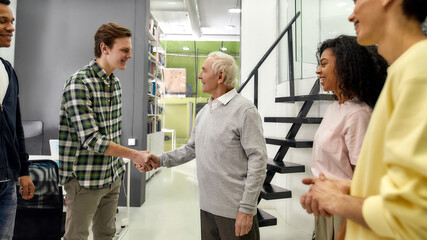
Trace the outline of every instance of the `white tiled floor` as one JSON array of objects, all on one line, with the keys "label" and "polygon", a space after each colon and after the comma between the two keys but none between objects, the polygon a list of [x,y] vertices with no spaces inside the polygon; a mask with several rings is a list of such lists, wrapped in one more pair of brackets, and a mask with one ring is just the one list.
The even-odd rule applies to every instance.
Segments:
[{"label": "white tiled floor", "polygon": [[[195,161],[171,169],[163,168],[158,171],[147,183],[146,190],[146,201],[140,208],[131,208],[128,231],[123,235],[122,240],[137,240],[141,239],[158,240],[200,240],[200,227],[198,193],[198,189],[195,166]],[[260,228],[261,240],[278,240],[311,239],[310,236],[288,225],[279,217],[277,226],[267,227]],[[126,212],[125,208],[120,207],[118,216],[118,220],[126,216]],[[272,209],[263,209],[275,216],[280,216]]]}]

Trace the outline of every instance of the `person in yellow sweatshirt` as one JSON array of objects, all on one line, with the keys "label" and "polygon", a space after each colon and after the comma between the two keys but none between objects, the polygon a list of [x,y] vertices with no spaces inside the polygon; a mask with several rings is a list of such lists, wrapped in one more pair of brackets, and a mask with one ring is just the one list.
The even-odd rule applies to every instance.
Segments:
[{"label": "person in yellow sweatshirt", "polygon": [[391,65],[388,70],[388,77],[373,112],[359,157],[353,180],[339,180],[327,178],[321,173],[318,178],[304,178],[302,183],[312,185],[309,192],[301,196],[301,205],[309,213],[326,216],[333,214],[341,215],[348,218],[346,239],[427,239],[427,41],[421,26],[427,15],[427,0],[355,0],[355,8],[348,20],[354,23],[359,45],[378,44],[378,51]]}]

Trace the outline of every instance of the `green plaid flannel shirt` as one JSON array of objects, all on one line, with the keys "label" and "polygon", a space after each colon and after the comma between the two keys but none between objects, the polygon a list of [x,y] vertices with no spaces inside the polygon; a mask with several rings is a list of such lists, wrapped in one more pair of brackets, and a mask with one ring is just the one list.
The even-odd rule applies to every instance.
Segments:
[{"label": "green plaid flannel shirt", "polygon": [[59,164],[60,184],[64,184],[74,176],[82,187],[94,189],[104,187],[121,178],[124,173],[125,169],[124,163],[122,158],[108,156],[104,154],[109,145],[110,141],[120,144],[122,116],[121,88],[119,80],[112,73],[109,78],[107,73],[99,66],[95,60],[92,61],[70,77],[66,82],[63,91],[60,113],[59,144]]}]

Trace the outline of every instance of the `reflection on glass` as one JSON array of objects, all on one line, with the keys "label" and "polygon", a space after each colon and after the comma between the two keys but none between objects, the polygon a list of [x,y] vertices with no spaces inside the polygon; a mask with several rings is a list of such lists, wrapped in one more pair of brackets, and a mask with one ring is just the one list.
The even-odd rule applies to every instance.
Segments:
[{"label": "reflection on glass", "polygon": [[[345,0],[279,0],[279,12],[278,32],[282,31],[296,12],[301,11],[301,16],[296,20],[296,25],[293,29],[294,49],[294,71],[295,79],[309,78],[314,77],[315,68],[317,64],[317,60],[315,55],[318,43],[327,39],[336,37],[342,34],[351,35],[355,35],[353,24],[346,20],[353,10],[354,5],[351,1]],[[279,73],[278,84],[288,81],[288,59],[287,42],[284,38],[279,45]]]},{"label": "reflection on glass", "polygon": [[[301,58],[302,54],[301,41],[302,37],[301,35],[302,15],[300,15],[295,22],[292,27],[293,54],[294,64],[294,79],[298,79],[301,78],[301,73],[302,65]],[[296,13],[301,11],[302,1],[300,0],[280,0],[279,5],[278,32],[281,33],[289,23]],[[289,81],[289,66],[288,45],[287,34],[282,39],[278,46],[278,50],[279,66],[278,73],[279,75],[277,84],[280,84]]]},{"label": "reflection on glass", "polygon": [[320,22],[321,30],[320,41],[325,41],[323,40],[334,38],[343,34],[356,36],[355,35],[354,27],[352,23],[348,21],[348,16],[352,13],[354,5],[351,1],[343,0],[324,0],[320,2]]}]

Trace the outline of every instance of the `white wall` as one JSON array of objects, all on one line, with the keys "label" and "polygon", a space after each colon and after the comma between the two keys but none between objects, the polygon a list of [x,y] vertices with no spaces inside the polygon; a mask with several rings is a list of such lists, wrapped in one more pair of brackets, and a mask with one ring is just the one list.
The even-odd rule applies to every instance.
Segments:
[{"label": "white wall", "polygon": [[[5,59],[8,60],[14,67],[14,63],[15,37],[12,38],[11,46],[8,48],[0,48],[0,56]],[[9,6],[12,11],[14,17],[16,18],[16,12],[17,0],[10,0],[10,2],[11,2]],[[16,25],[16,20],[15,22],[15,27]]]},{"label": "white wall", "polygon": [[[266,51],[278,36],[278,13],[279,0],[260,1],[258,0],[243,0],[242,5],[241,48],[241,75],[243,81]],[[268,201],[261,200],[260,208],[264,209],[269,208],[273,208],[277,210],[283,219],[289,224],[307,233],[308,238],[313,229],[311,216],[307,215],[299,205],[299,196],[307,189],[300,183],[302,178],[311,176],[308,166],[306,173],[301,173],[286,175],[276,174],[272,183],[278,186],[292,190],[293,198],[280,200]],[[259,76],[259,111],[262,118],[269,116],[296,116],[299,106],[293,104],[275,103],[276,91],[284,93],[290,92],[286,83],[276,86],[278,78],[279,67],[277,63],[278,57],[277,49],[269,57],[260,69]],[[290,149],[285,160],[308,165],[311,153],[310,149],[300,150],[294,150]],[[264,132],[265,136],[285,136],[291,124],[282,124],[264,123]],[[296,84],[296,94],[301,94],[308,93],[313,83],[313,79],[299,80]],[[253,100],[253,83],[251,82],[241,94]],[[267,145],[269,158],[273,158],[278,150],[278,146]],[[313,126],[308,126],[308,130],[303,126],[301,130],[303,136],[306,131],[311,139],[314,131]],[[286,67],[283,63],[280,67]],[[283,1],[281,4],[283,8]],[[297,135],[300,137],[301,133]]]},{"label": "white wall", "polygon": [[[316,78],[315,70],[317,65],[315,55],[318,43],[323,39],[334,37],[340,34],[353,34],[353,25],[346,23],[350,8],[354,6],[346,0],[271,0],[266,1],[252,0],[242,0],[241,33],[241,74],[243,82],[288,22],[295,14],[295,9],[302,9],[300,35],[298,45],[303,48],[293,52],[297,54],[296,77],[301,78],[295,81],[295,95],[302,95],[308,94]],[[309,190],[301,182],[302,178],[311,177],[311,149],[290,149],[284,160],[305,165],[306,173],[296,173],[284,175],[276,174],[273,179],[272,184],[291,190],[293,198],[289,199],[266,201],[262,200],[260,204],[261,209],[271,208],[276,209],[283,219],[290,225],[300,230],[310,236],[314,227],[314,218],[306,213],[301,207],[299,201],[300,196]],[[287,75],[287,57],[287,51],[283,49],[286,45],[286,35],[281,50],[275,50],[267,59],[259,71],[259,91],[258,108],[262,118],[275,116],[292,117],[297,115],[302,103],[275,103],[275,96],[285,96],[289,95],[288,81],[278,81]],[[263,123],[265,136],[285,137],[291,124],[285,124]],[[296,139],[312,139],[318,126],[306,124],[301,127]],[[329,102],[316,102],[308,115],[313,117],[322,116]],[[241,93],[246,97],[253,100],[253,79]],[[267,145],[269,158],[273,158],[278,150],[278,146]],[[341,24],[336,24],[337,20]]]}]

